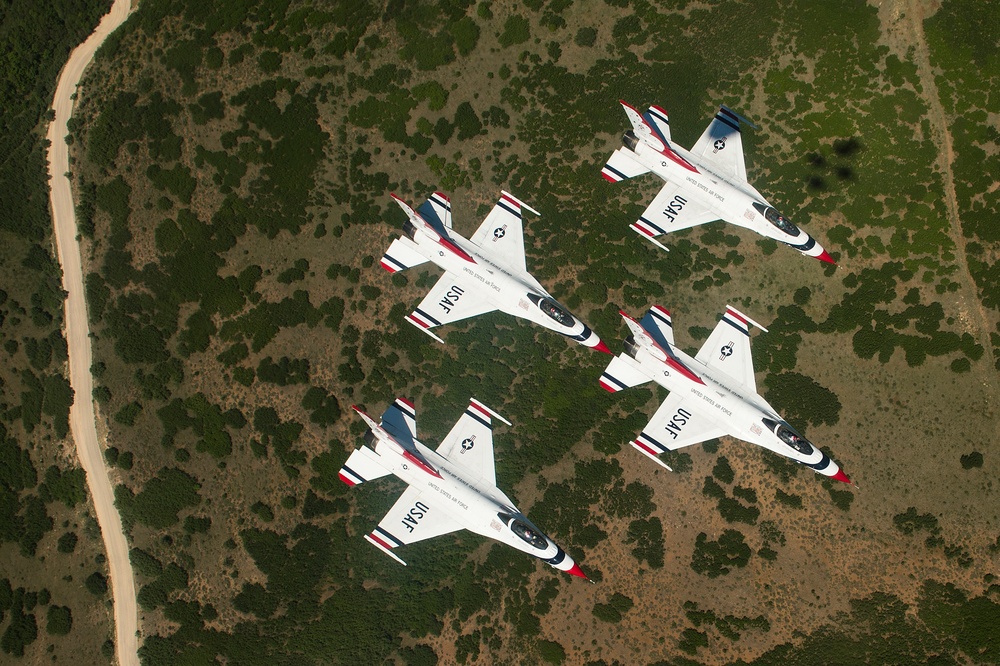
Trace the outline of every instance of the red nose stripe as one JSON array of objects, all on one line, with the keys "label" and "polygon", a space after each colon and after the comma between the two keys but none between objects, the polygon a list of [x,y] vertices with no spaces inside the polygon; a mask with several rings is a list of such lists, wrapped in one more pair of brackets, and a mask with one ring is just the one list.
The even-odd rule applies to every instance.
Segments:
[{"label": "red nose stripe", "polygon": [[826,263],[836,265],[836,263],[826,250],[824,250],[821,255],[816,258]]},{"label": "red nose stripe", "polygon": [[830,478],[846,483],[850,484],[852,482],[842,470],[838,470],[837,474],[834,475]]},{"label": "red nose stripe", "polygon": [[580,577],[586,580],[590,580],[584,573],[578,564],[574,563],[573,567],[566,572],[573,576]]}]

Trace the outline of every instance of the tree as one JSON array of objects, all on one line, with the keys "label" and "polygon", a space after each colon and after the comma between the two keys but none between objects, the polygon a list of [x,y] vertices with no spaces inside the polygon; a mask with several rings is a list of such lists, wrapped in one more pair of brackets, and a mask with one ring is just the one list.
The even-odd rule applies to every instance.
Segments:
[{"label": "tree", "polygon": [[65,635],[69,633],[72,627],[72,615],[69,607],[52,605],[48,607],[46,630],[50,635]]}]

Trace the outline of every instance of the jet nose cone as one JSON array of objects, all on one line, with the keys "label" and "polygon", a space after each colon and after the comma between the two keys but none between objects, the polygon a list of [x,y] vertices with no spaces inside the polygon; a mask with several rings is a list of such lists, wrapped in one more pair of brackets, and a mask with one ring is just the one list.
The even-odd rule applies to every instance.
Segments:
[{"label": "jet nose cone", "polygon": [[837,473],[830,478],[849,484],[853,483],[852,482],[843,471],[842,469],[838,469]]},{"label": "jet nose cone", "polygon": [[599,340],[597,344],[594,347],[596,350],[606,354],[612,355],[613,354],[604,342]]},{"label": "jet nose cone", "polygon": [[573,576],[580,577],[586,580],[590,580],[585,574],[579,566],[579,565],[574,562],[571,568],[565,572]]},{"label": "jet nose cone", "polygon": [[836,263],[826,250],[824,249],[821,254],[817,256],[819,260],[829,264],[836,265]]}]

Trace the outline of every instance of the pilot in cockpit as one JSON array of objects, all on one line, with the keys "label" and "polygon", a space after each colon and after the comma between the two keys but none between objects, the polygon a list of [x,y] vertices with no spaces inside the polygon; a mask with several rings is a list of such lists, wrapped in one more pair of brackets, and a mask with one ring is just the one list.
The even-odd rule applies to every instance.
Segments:
[{"label": "pilot in cockpit", "polygon": [[801,453],[811,453],[812,447],[808,440],[798,435],[788,428],[784,427],[779,427],[777,434],[782,441]]},{"label": "pilot in cockpit", "polygon": [[533,529],[523,522],[515,519],[511,522],[510,527],[513,532],[519,537],[526,542],[537,548],[546,548],[548,544],[545,538],[538,532]]}]

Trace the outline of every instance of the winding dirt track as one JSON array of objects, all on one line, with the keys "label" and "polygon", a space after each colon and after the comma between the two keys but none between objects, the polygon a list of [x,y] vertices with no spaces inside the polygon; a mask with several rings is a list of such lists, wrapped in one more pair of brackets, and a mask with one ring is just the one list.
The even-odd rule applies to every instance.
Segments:
[{"label": "winding dirt track", "polygon": [[110,13],[104,16],[93,34],[72,52],[59,78],[52,107],[56,118],[49,126],[47,137],[50,143],[48,153],[50,199],[58,257],[63,271],[63,287],[68,293],[66,304],[66,333],[69,355],[69,377],[76,397],[70,412],[70,422],[79,460],[85,472],[107,553],[113,594],[117,660],[121,666],[138,666],[138,620],[135,587],[127,543],[119,514],[114,504],[114,494],[98,441],[92,396],[93,386],[91,371],[92,359],[83,277],[74,206],[69,178],[68,147],[64,139],[68,132],[67,123],[72,114],[74,94],[84,71],[107,36],[123,23],[130,12],[130,0],[114,0]]}]

